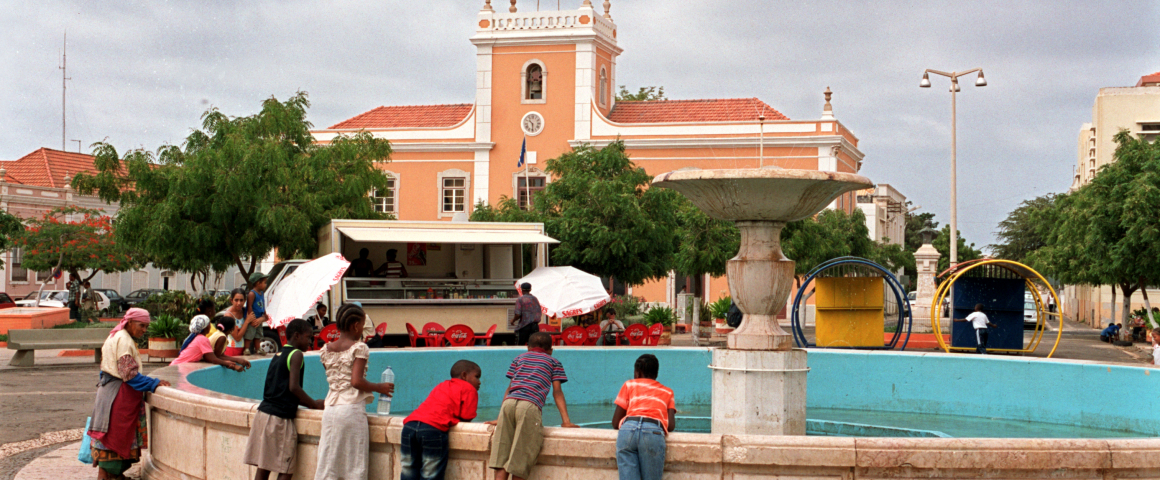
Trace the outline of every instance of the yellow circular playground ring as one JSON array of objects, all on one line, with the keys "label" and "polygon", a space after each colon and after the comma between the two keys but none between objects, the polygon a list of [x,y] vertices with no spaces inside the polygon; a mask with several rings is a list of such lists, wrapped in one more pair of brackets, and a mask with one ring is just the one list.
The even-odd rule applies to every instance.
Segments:
[{"label": "yellow circular playground ring", "polygon": [[[931,307],[931,321],[936,340],[941,348],[946,352],[957,351],[975,351],[971,348],[950,346],[944,341],[941,328],[941,305],[955,282],[964,274],[978,267],[989,265],[995,265],[1015,273],[1025,280],[1027,288],[1032,294],[1036,307],[1036,323],[1033,335],[1024,349],[986,349],[989,351],[1011,353],[1027,353],[1034,352],[1043,338],[1047,327],[1046,316],[1053,316],[1060,320],[1054,345],[1046,358],[1050,358],[1058,347],[1062,334],[1063,325],[1060,313],[1048,312],[1044,300],[1036,286],[1036,282],[1042,283],[1051,296],[1054,305],[1060,305],[1058,295],[1050,283],[1034,269],[1018,262],[1000,259],[988,259],[962,263],[953,269],[950,277],[939,285]],[[948,312],[953,323],[953,305]]]}]

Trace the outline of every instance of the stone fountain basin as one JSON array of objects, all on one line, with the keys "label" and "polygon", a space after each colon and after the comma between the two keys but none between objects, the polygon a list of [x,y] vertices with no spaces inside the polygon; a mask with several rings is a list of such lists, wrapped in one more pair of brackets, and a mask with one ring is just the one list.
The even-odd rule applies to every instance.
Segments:
[{"label": "stone fountain basin", "polygon": [[875,184],[866,177],[857,174],[767,167],[755,169],[685,169],[661,174],[654,178],[652,186],[674,189],[683,194],[707,214],[715,219],[732,221],[747,220],[789,222],[812,216],[823,209],[841,194],[853,190],[871,188]]}]

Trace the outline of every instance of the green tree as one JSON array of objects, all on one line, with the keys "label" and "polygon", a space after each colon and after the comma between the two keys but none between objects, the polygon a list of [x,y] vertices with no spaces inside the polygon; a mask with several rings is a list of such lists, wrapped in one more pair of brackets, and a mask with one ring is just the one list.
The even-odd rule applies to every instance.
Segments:
[{"label": "green tree", "polygon": [[[34,271],[52,271],[58,269],[66,271],[82,282],[91,280],[98,272],[114,273],[137,268],[140,264],[133,254],[115,241],[111,218],[97,210],[74,207],[58,207],[47,212],[40,218],[29,220],[26,229],[14,238],[13,245],[21,248],[23,253],[23,266]],[[87,278],[81,275],[82,270],[88,272]]]},{"label": "green tree", "polygon": [[83,194],[97,193],[102,200],[121,203],[115,226],[117,240],[141,252],[157,265],[186,271],[223,270],[234,264],[247,278],[259,261],[277,247],[280,258],[315,255],[317,248],[317,230],[334,218],[375,219],[386,217],[375,212],[367,194],[374,189],[386,190],[387,178],[377,165],[389,160],[391,149],[387,141],[363,132],[337,138],[326,144],[315,143],[305,114],[310,104],[302,91],[283,102],[271,97],[263,102],[259,114],[231,118],[214,108],[203,114],[202,130],[194,130],[184,141],[183,148],[163,145],[156,154],[143,150],[131,150],[121,158],[111,144],[99,143],[95,146],[96,175],[78,174],[72,185]]},{"label": "green tree", "polygon": [[639,88],[638,92],[632,93],[626,89],[625,85],[620,85],[616,98],[617,101],[646,101],[665,100],[664,86],[660,87],[652,86]]},{"label": "green tree", "polygon": [[[933,240],[932,245],[940,254],[938,272],[941,272],[949,268],[949,247],[950,225],[945,225]],[[982,251],[975,248],[974,243],[968,243],[960,230],[957,237],[957,261],[960,263],[981,258],[983,257]]]},{"label": "green tree", "polygon": [[740,232],[734,222],[712,219],[681,194],[675,197],[675,208],[678,227],[679,245],[674,258],[673,270],[689,276],[698,276],[706,273],[715,276],[725,275],[727,262],[738,253],[740,241]]},{"label": "green tree", "polygon": [[1046,236],[1049,232],[1049,226],[1040,222],[1045,217],[1038,213],[1053,209],[1056,198],[1056,194],[1048,194],[1032,199],[1023,201],[1019,206],[1008,214],[1007,218],[999,223],[999,229],[996,235],[1000,242],[989,246],[995,257],[1027,264],[1038,270],[1043,265],[1031,265],[1031,254],[1046,245]]},{"label": "green tree", "polygon": [[[25,228],[23,223],[20,218],[13,215],[6,211],[0,210],[0,252],[8,251],[14,246],[16,241],[23,232]],[[4,262],[0,259],[0,267],[5,266]]]},{"label": "green tree", "polygon": [[787,224],[782,233],[782,248],[785,256],[795,261],[795,277],[800,283],[808,272],[826,261],[845,256],[855,256],[865,258],[880,264],[889,270],[894,271],[914,263],[913,256],[900,245],[889,245],[871,240],[864,213],[859,208],[848,214],[842,210],[826,209],[816,216]]},{"label": "green tree", "polygon": [[[1045,246],[1031,257],[1046,265],[1049,272],[1064,283],[1084,285],[1112,285],[1120,289],[1122,305],[1120,319],[1127,323],[1130,314],[1131,296],[1136,290],[1143,289],[1145,304],[1150,315],[1150,304],[1145,286],[1160,284],[1160,220],[1156,213],[1160,208],[1160,145],[1132,136],[1125,130],[1114,136],[1118,146],[1114,155],[1115,161],[1102,167],[1090,183],[1069,194],[1058,196],[1055,209],[1040,213],[1040,223],[1051,225]],[[1156,319],[1148,318],[1151,324],[1156,326]]]},{"label": "green tree", "polygon": [[623,142],[617,141],[599,150],[586,144],[547,162],[546,171],[555,178],[535,198],[533,211],[522,211],[512,198],[503,198],[495,208],[478,204],[470,219],[474,221],[538,221],[544,223],[547,233],[561,242],[549,249],[553,265],[569,265],[599,276],[611,278],[630,285],[665,277],[671,268],[679,241],[678,226],[674,205],[678,194],[672,190],[648,188],[652,178],[630,160],[625,152]]}]

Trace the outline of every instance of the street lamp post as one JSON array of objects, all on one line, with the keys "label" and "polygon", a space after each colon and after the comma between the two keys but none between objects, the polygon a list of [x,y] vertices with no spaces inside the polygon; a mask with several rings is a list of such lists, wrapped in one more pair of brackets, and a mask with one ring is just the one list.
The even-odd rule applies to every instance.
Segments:
[{"label": "street lamp post", "polygon": [[931,84],[929,78],[930,73],[944,76],[951,79],[952,109],[951,163],[950,184],[950,211],[949,266],[953,268],[957,263],[957,170],[956,166],[957,152],[957,134],[956,93],[960,91],[958,83],[958,78],[972,73],[979,72],[974,86],[981,87],[988,85],[980,67],[961,72],[944,72],[931,69],[925,69],[920,85],[921,88],[929,88]]}]

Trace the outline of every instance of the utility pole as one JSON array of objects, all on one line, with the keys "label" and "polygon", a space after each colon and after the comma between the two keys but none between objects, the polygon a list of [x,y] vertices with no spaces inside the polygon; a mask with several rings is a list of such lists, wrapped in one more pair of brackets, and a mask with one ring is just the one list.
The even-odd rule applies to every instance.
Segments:
[{"label": "utility pole", "polygon": [[67,77],[67,32],[64,33],[64,45],[62,51],[62,61],[59,69],[62,70],[62,143],[61,150],[65,152],[66,146],[66,92],[67,86],[66,82],[72,78]]}]

